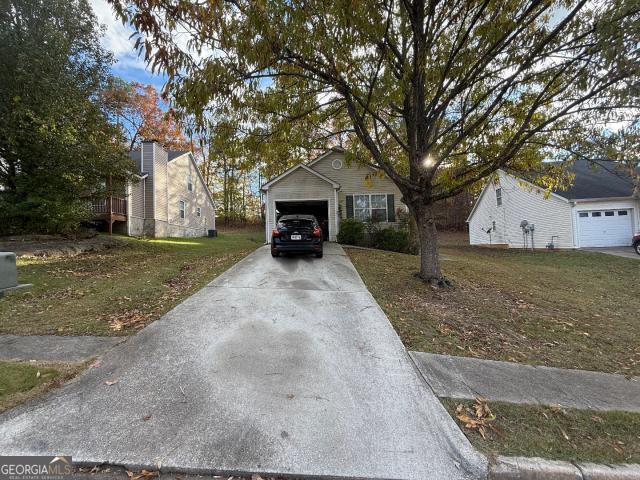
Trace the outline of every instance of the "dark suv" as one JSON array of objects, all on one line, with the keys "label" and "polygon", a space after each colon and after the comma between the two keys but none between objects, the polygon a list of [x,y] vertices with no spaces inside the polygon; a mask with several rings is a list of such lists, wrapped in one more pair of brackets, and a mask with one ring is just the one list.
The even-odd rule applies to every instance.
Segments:
[{"label": "dark suv", "polygon": [[632,245],[638,255],[640,255],[640,234],[634,236]]},{"label": "dark suv", "polygon": [[276,228],[272,229],[271,248],[271,253],[273,257],[277,257],[280,253],[287,252],[305,252],[314,253],[316,257],[321,258],[323,255],[323,235],[322,230],[316,218],[312,215],[283,215],[278,221]]}]

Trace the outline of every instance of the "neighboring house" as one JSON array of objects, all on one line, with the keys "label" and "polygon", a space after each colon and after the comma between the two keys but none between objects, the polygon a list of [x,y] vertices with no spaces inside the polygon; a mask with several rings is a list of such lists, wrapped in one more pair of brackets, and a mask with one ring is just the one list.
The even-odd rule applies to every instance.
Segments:
[{"label": "neighboring house", "polygon": [[161,237],[193,237],[206,236],[209,230],[215,230],[215,213],[213,199],[196,164],[193,154],[187,151],[167,151],[158,143],[154,141],[143,142],[140,151],[131,151],[130,155],[136,166],[137,180],[126,185],[126,194],[122,197],[111,197],[93,206],[96,218],[105,221],[110,230],[134,236]]},{"label": "neighboring house", "polygon": [[[631,178],[618,173],[612,173],[605,167],[593,168],[591,162],[577,161],[570,169],[575,175],[572,187],[545,195],[542,189],[502,171],[498,171],[498,182],[487,182],[468,218],[470,244],[475,245],[502,245],[514,248],[530,247],[543,248],[551,244],[556,248],[602,247],[631,245],[632,235],[640,230],[640,199],[633,197],[634,186]],[[529,232],[520,227],[526,219]]]},{"label": "neighboring house", "polygon": [[267,242],[271,241],[271,232],[281,215],[301,213],[315,215],[323,227],[326,239],[335,241],[339,230],[340,221],[345,218],[356,218],[364,221],[372,219],[384,227],[397,225],[396,211],[400,208],[406,211],[406,207],[400,200],[402,195],[397,187],[390,179],[371,167],[346,164],[344,150],[335,148],[329,150],[309,163],[295,166],[263,185],[262,190],[265,194],[265,233]]}]

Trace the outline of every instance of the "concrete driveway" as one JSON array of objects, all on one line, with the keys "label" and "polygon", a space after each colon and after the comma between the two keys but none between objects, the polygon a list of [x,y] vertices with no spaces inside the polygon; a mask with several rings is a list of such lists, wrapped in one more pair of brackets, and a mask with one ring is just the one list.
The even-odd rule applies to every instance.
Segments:
[{"label": "concrete driveway", "polygon": [[585,248],[584,250],[603,253],[607,254],[621,257],[626,258],[630,258],[636,260],[640,260],[640,256],[635,251],[633,247],[600,247],[598,248],[594,247],[592,248]]},{"label": "concrete driveway", "polygon": [[109,351],[95,368],[42,401],[0,415],[0,452],[5,455],[70,454],[76,462],[120,464],[131,468],[154,467],[183,472],[236,474],[249,472],[386,479],[459,479],[484,478],[487,460],[474,450],[418,374],[396,334],[339,245],[327,244],[323,260],[311,257],[271,258],[267,247],[260,248],[182,304],[126,342]]}]

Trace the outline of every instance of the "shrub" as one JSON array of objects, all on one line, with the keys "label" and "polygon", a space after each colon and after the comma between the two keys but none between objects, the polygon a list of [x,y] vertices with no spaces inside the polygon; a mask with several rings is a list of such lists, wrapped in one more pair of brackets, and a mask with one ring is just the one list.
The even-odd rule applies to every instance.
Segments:
[{"label": "shrub", "polygon": [[364,225],[361,221],[351,218],[349,219],[345,219],[340,222],[340,230],[337,236],[337,241],[340,243],[350,245],[362,245],[364,242]]},{"label": "shrub", "polygon": [[402,253],[411,253],[409,237],[409,232],[406,230],[398,230],[391,228],[387,228],[383,229],[379,229],[371,239],[372,246],[375,248]]}]

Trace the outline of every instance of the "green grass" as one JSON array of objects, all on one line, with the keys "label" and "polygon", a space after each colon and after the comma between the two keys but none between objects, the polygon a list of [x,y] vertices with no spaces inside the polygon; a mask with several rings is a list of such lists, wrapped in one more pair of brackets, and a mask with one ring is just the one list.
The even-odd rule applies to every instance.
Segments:
[{"label": "green grass", "polygon": [[473,445],[484,453],[497,455],[537,457],[560,460],[605,463],[640,463],[640,414],[623,412],[605,412],[507,404],[495,402],[488,406],[496,417],[492,424],[496,426],[496,431],[488,429],[484,439],[476,429],[469,429],[456,417],[456,406],[460,404],[470,407],[473,402],[446,399],[442,401],[450,413],[456,420]]},{"label": "green grass", "polygon": [[419,269],[419,257],[379,251],[348,250],[349,255],[368,288],[386,313],[408,349],[429,352],[636,375],[640,374],[640,266],[636,260],[583,251],[530,252],[468,247],[458,237],[444,237],[442,249],[444,274],[454,281],[454,288],[449,290],[433,290],[412,275]]},{"label": "green grass", "polygon": [[7,362],[1,361],[0,366],[0,413],[18,404],[43,393],[69,379],[79,371],[79,365],[45,363]]},{"label": "green grass", "polygon": [[32,335],[37,334],[82,335],[124,335],[132,333],[160,316],[262,244],[264,236],[259,232],[231,232],[220,234],[219,238],[159,239],[146,240],[130,238],[126,246],[96,253],[87,253],[75,257],[18,259],[18,275],[20,282],[34,284],[33,288],[8,295],[0,301],[0,334]]}]

